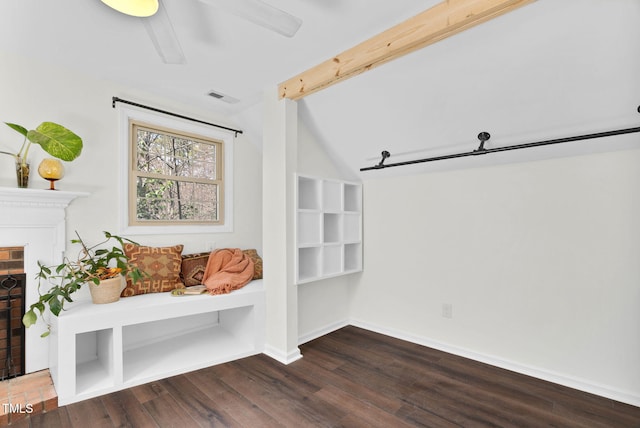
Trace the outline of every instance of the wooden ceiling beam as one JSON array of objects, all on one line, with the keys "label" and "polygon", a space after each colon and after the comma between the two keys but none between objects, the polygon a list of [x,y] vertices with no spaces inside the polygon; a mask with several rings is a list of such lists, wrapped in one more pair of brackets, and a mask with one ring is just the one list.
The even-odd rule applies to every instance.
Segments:
[{"label": "wooden ceiling beam", "polygon": [[399,57],[456,34],[527,4],[536,0],[446,0],[413,17],[302,73],[280,84],[278,89],[280,99],[285,98],[296,100],[348,78],[356,75]]}]

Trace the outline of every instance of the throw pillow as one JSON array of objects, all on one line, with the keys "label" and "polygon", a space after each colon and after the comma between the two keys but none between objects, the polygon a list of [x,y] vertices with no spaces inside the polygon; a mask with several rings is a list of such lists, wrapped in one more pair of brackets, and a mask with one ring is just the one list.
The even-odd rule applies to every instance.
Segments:
[{"label": "throw pillow", "polygon": [[253,280],[258,279],[263,279],[263,262],[260,256],[258,255],[257,250],[253,249],[247,249],[242,251],[253,260],[254,264],[254,271]]},{"label": "throw pillow", "polygon": [[184,255],[182,256],[181,273],[181,278],[185,286],[187,287],[204,284],[202,283],[206,266],[211,252],[204,252],[203,253],[199,253]]},{"label": "throw pillow", "polygon": [[183,245],[177,245],[170,247],[154,247],[140,246],[133,244],[125,243],[123,247],[124,252],[129,258],[131,263],[136,265],[139,269],[147,274],[139,281],[135,285],[127,276],[126,286],[120,296],[125,297],[141,294],[170,291],[176,288],[183,288],[184,286],[180,279],[180,272],[181,266]]}]

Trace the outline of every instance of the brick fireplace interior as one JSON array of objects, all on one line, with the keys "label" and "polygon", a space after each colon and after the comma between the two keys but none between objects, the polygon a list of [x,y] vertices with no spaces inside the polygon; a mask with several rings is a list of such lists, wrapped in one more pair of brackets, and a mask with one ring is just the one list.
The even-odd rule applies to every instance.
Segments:
[{"label": "brick fireplace interior", "polygon": [[25,331],[21,320],[25,310],[25,292],[26,276],[24,272],[24,247],[0,247],[0,381],[16,377],[25,374]]}]

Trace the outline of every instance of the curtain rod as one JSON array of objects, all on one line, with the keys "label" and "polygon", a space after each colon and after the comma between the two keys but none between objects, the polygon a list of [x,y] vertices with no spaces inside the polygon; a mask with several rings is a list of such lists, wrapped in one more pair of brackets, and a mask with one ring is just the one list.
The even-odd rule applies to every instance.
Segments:
[{"label": "curtain rod", "polygon": [[239,134],[243,134],[243,131],[236,129],[212,123],[206,122],[201,120],[178,114],[155,108],[119,98],[117,97],[112,97],[112,108],[115,108],[117,102],[123,103],[153,111],[169,115],[175,117],[211,126],[219,128],[225,130],[229,131],[234,132],[236,138]]},{"label": "curtain rod", "polygon": [[[562,138],[541,141],[502,147],[486,149],[483,144],[490,139],[490,135],[487,131],[479,133],[477,138],[481,141],[478,148],[472,151],[421,159],[405,161],[396,163],[384,164],[385,160],[392,155],[386,150],[381,153],[382,159],[377,165],[361,168],[360,171],[366,171],[386,168],[391,167],[402,166],[435,161],[488,154],[492,153],[522,149],[569,142],[613,136],[640,132],[640,127],[629,128],[602,132]],[[640,106],[637,111],[640,113]]]}]

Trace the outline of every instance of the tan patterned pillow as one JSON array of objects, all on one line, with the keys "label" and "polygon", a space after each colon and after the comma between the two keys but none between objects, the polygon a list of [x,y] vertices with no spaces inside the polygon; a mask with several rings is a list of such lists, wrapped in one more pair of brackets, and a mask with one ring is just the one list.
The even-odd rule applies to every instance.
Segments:
[{"label": "tan patterned pillow", "polygon": [[180,279],[180,272],[181,266],[183,245],[177,245],[170,247],[150,247],[142,246],[126,243],[123,247],[124,252],[129,258],[131,263],[136,265],[141,270],[148,274],[135,284],[133,284],[130,278],[127,278],[126,286],[120,296],[125,297],[141,294],[170,291],[176,288],[183,288],[184,286]]},{"label": "tan patterned pillow", "polygon": [[204,274],[209,257],[211,253],[209,252],[204,252],[202,253],[188,254],[182,256],[181,275],[181,279],[186,287],[203,284],[203,280]]},{"label": "tan patterned pillow", "polygon": [[254,280],[263,278],[263,262],[260,256],[258,255],[257,250],[253,249],[247,249],[242,251],[253,260],[254,264],[254,274],[252,279]]}]

